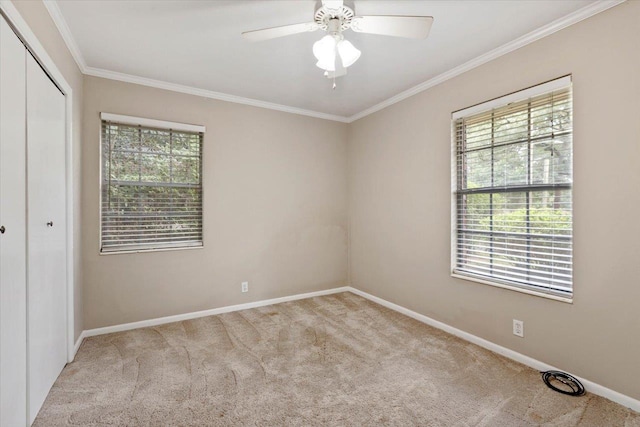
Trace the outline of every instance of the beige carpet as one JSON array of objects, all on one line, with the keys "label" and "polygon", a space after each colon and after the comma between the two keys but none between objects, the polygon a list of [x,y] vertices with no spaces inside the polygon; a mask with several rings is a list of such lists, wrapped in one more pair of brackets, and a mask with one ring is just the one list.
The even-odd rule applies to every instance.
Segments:
[{"label": "beige carpet", "polygon": [[230,425],[270,426],[379,426],[523,426],[538,425],[561,426],[640,426],[640,415],[593,394],[577,398],[554,393],[542,383],[538,372],[349,293],[344,293],[165,325],[90,338],[83,343],[74,362],[67,366],[55,384],[36,421],[37,426],[77,425],[160,426],[207,426]]}]

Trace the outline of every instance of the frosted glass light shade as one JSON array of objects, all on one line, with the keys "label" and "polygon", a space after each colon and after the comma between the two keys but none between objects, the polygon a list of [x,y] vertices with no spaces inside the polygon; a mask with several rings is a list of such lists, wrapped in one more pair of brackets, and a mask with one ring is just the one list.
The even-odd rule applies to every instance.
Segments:
[{"label": "frosted glass light shade", "polygon": [[315,65],[322,69],[331,72],[336,70],[336,65],[337,55],[339,55],[343,68],[349,67],[359,59],[361,52],[348,41],[332,35],[326,35],[321,39],[313,44],[313,52],[318,61]]},{"label": "frosted glass light shade", "polygon": [[336,40],[332,35],[327,35],[313,44],[313,54],[319,60],[316,64],[319,68],[330,71],[335,71],[336,49]]},{"label": "frosted glass light shade", "polygon": [[335,57],[333,60],[329,60],[321,61],[316,62],[316,66],[326,71],[335,71]]},{"label": "frosted glass light shade", "polygon": [[343,66],[346,68],[354,64],[359,58],[361,54],[361,51],[354,47],[352,43],[346,40],[341,40],[337,45],[337,49],[339,54],[342,61]]}]

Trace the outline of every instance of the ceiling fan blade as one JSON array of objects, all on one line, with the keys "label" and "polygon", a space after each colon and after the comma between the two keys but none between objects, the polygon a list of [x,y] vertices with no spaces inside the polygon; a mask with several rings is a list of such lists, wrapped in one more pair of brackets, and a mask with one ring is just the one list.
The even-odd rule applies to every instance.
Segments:
[{"label": "ceiling fan blade", "polygon": [[242,35],[246,40],[253,42],[266,40],[290,35],[307,32],[311,32],[316,30],[320,27],[314,22],[303,23],[269,28],[251,31],[243,32]]},{"label": "ceiling fan blade", "polygon": [[428,37],[433,21],[433,17],[429,16],[361,16],[353,18],[351,25],[351,29],[356,32],[409,38],[422,39]]}]

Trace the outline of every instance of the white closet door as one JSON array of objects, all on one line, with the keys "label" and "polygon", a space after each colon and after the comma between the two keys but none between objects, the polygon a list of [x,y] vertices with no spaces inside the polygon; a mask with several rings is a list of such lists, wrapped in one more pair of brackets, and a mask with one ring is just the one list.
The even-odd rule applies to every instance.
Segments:
[{"label": "white closet door", "polygon": [[26,49],[10,28],[2,16],[0,16],[0,231],[4,229],[4,233],[0,234],[0,426],[25,426],[27,417],[26,362],[26,224],[25,155],[26,145],[25,127],[26,123],[25,104],[25,71]]},{"label": "white closet door", "polygon": [[66,299],[66,220],[65,197],[65,99],[31,55],[27,53],[27,154],[28,234],[28,359],[29,408],[30,422],[34,420],[53,384],[66,363],[66,318],[67,314]]}]

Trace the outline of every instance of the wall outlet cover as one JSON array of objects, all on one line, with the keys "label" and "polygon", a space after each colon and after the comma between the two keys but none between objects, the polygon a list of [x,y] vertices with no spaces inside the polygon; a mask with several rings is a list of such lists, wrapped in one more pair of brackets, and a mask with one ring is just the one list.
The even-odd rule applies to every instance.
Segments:
[{"label": "wall outlet cover", "polygon": [[520,337],[524,337],[524,322],[520,320],[513,319],[513,334]]}]

